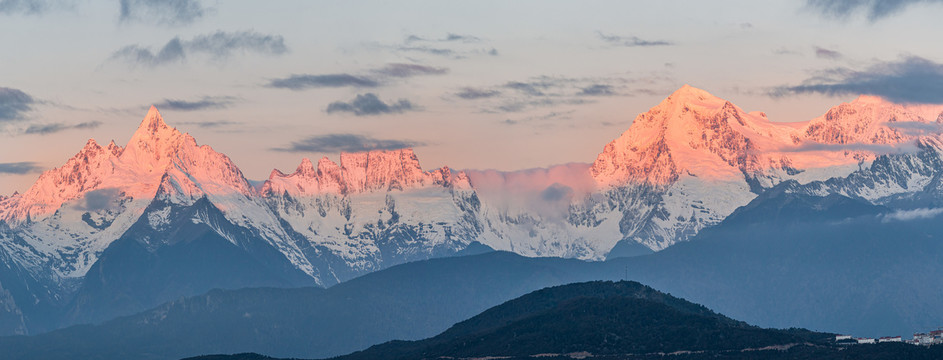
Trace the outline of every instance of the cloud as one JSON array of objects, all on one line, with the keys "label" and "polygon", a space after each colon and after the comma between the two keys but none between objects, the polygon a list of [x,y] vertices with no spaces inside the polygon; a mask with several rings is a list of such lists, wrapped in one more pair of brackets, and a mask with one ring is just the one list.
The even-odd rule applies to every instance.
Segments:
[{"label": "cloud", "polygon": [[119,21],[124,23],[132,21],[140,21],[162,25],[186,25],[191,24],[200,19],[206,14],[207,10],[199,0],[119,0]]},{"label": "cloud", "polygon": [[23,132],[25,134],[37,134],[42,135],[60,132],[62,131],[74,129],[91,129],[99,127],[102,123],[99,121],[91,121],[75,124],[56,123],[42,124],[34,124],[27,127]]},{"label": "cloud", "polygon": [[194,101],[175,99],[164,99],[161,102],[154,104],[161,109],[183,111],[192,111],[212,109],[224,109],[230,107],[236,102],[237,98],[229,96],[204,96],[203,98]]},{"label": "cloud", "polygon": [[447,33],[444,37],[438,38],[425,37],[417,35],[408,35],[402,43],[398,44],[388,45],[376,44],[378,47],[390,49],[394,51],[403,52],[421,53],[431,55],[459,59],[465,58],[475,55],[483,55],[496,56],[500,53],[494,48],[482,47],[483,39],[472,35],[451,33]]},{"label": "cloud", "polygon": [[539,193],[542,200],[549,202],[555,202],[563,200],[568,200],[572,197],[574,193],[573,189],[568,186],[557,183],[554,183]]},{"label": "cloud", "polygon": [[796,146],[785,147],[778,150],[784,152],[798,152],[821,151],[837,152],[842,151],[861,151],[870,152],[876,154],[885,154],[908,153],[916,152],[920,150],[917,145],[911,142],[907,143],[893,144],[850,143],[842,144],[830,144],[808,141]]},{"label": "cloud", "polygon": [[815,46],[814,49],[816,57],[823,59],[836,60],[842,58],[842,54],[837,51]]},{"label": "cloud", "polygon": [[480,89],[469,87],[464,87],[458,92],[454,95],[462,99],[471,100],[482,99],[495,97],[501,94],[501,92],[497,90],[484,89]]},{"label": "cloud", "polygon": [[897,61],[881,62],[862,70],[856,70],[848,68],[834,68],[821,71],[800,85],[776,87],[769,91],[770,96],[777,97],[789,95],[815,93],[833,96],[866,94],[879,96],[898,103],[943,104],[943,65],[920,57],[910,56]]},{"label": "cloud", "polygon": [[375,87],[379,86],[379,82],[375,79],[347,74],[325,74],[321,75],[299,74],[294,74],[289,77],[271,80],[267,86],[274,88],[280,88],[294,90],[302,90],[312,88],[360,87]]},{"label": "cloud", "polygon": [[905,210],[899,210],[882,216],[882,222],[886,223],[893,221],[909,221],[927,219],[936,217],[943,213],[943,208],[917,208],[919,209]]},{"label": "cloud", "polygon": [[517,81],[513,81],[505,84],[504,87],[522,92],[523,93],[530,96],[543,96],[547,95],[543,92],[543,89],[546,89],[552,86],[550,83],[542,81],[521,82]]},{"label": "cloud", "polygon": [[431,39],[423,37],[416,35],[408,35],[405,41],[407,43],[424,41],[427,42],[457,42],[470,43],[479,42],[482,40],[479,38],[471,35],[467,35],[451,33],[447,33],[445,37],[437,39]]},{"label": "cloud", "polygon": [[151,48],[134,45],[125,46],[112,54],[110,60],[121,60],[133,65],[139,65],[154,67],[185,61],[190,55],[208,55],[212,60],[222,61],[232,56],[234,52],[249,53],[255,53],[267,55],[282,55],[289,52],[282,36],[262,34],[250,31],[232,32],[218,31],[214,33],[196,36],[190,40],[182,40],[178,37],[173,38],[155,52]]},{"label": "cloud", "polygon": [[605,84],[594,84],[587,87],[582,88],[577,95],[590,96],[611,96],[616,95],[616,93],[611,85]]},{"label": "cloud", "polygon": [[943,4],[943,0],[807,0],[808,7],[824,16],[841,19],[846,19],[860,12],[864,12],[868,20],[873,22],[900,12],[913,5],[918,4]]},{"label": "cloud", "polygon": [[42,172],[42,167],[38,164],[34,162],[14,162],[12,163],[0,163],[0,174],[15,174],[19,175],[33,173]]},{"label": "cloud", "polygon": [[437,48],[425,46],[400,46],[395,49],[400,51],[407,52],[419,52],[434,55],[452,57],[463,57],[458,55],[457,55],[455,51],[445,48]]},{"label": "cloud", "polygon": [[417,147],[427,145],[424,143],[415,141],[407,140],[377,139],[369,136],[344,133],[338,134],[330,134],[313,136],[291,143],[287,148],[273,148],[272,150],[288,152],[315,152],[326,153],[349,152],[360,152],[374,150],[392,150]]},{"label": "cloud", "polygon": [[381,68],[373,70],[373,72],[383,76],[402,78],[414,77],[424,75],[440,75],[448,73],[449,69],[445,68],[428,66],[416,64],[392,63]]},{"label": "cloud", "polygon": [[0,122],[19,120],[24,119],[24,114],[32,110],[34,105],[39,102],[35,98],[18,89],[0,87]]},{"label": "cloud", "polygon": [[372,93],[358,94],[352,101],[348,102],[337,101],[329,104],[326,110],[328,113],[345,112],[352,113],[357,116],[378,115],[382,114],[399,113],[411,110],[417,110],[417,107],[413,105],[410,101],[403,99],[388,104],[379,99],[377,95]]},{"label": "cloud", "polygon": [[[899,130],[907,135],[913,136],[917,136],[931,134],[938,134],[943,133],[943,124],[937,123],[927,123],[915,121],[897,121],[885,123],[887,127]],[[943,117],[943,114],[939,115]]]},{"label": "cloud", "polygon": [[55,7],[54,1],[44,0],[0,0],[0,14],[9,15],[15,15],[19,14],[28,15],[39,15],[47,12]]},{"label": "cloud", "polygon": [[218,121],[213,121],[191,122],[177,122],[178,124],[185,125],[193,125],[202,128],[216,128],[229,126],[234,125],[241,125],[241,122],[230,121],[224,120],[220,120]]},{"label": "cloud", "polygon": [[116,188],[104,188],[87,192],[84,197],[83,201],[84,203],[79,206],[80,209],[88,211],[95,211],[109,209],[114,205],[114,201],[122,196],[122,192]]},{"label": "cloud", "polygon": [[597,31],[597,34],[600,39],[612,45],[627,47],[638,47],[661,46],[666,46],[675,45],[671,42],[660,40],[645,40],[635,36],[623,36],[607,34]]}]

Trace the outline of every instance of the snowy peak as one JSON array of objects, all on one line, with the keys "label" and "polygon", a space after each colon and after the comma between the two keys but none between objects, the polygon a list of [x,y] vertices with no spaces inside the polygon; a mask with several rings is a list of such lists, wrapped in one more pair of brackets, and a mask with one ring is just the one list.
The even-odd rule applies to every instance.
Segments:
[{"label": "snowy peak", "polygon": [[166,133],[170,128],[164,121],[156,106],[151,106],[148,112],[136,131],[132,138],[154,137],[162,133]]},{"label": "snowy peak", "polygon": [[755,169],[757,160],[754,155],[759,145],[765,143],[759,138],[772,137],[783,137],[781,129],[777,129],[762,116],[757,114],[748,114],[731,103],[700,89],[685,85],[653,108],[637,117],[630,128],[622,136],[606,146],[593,165],[590,171],[600,186],[616,186],[631,183],[662,185],[673,183],[684,172],[713,179],[727,179]]},{"label": "snowy peak", "polygon": [[862,95],[850,103],[844,103],[830,109],[822,116],[811,120],[801,135],[802,139],[827,144],[895,144],[910,140],[908,136],[896,128],[897,123],[927,123],[935,121],[935,117],[939,111],[938,107],[928,106],[911,106],[892,103],[879,97]]},{"label": "snowy peak", "polygon": [[401,149],[397,150],[379,150],[357,153],[340,153],[340,164],[348,184],[348,191],[363,192],[386,189],[410,187],[422,181],[423,173],[418,160],[412,149]]},{"label": "snowy peak", "polygon": [[177,184],[190,184],[194,189],[179,189],[188,194],[228,194],[235,193],[250,194],[249,185],[238,168],[226,156],[216,152],[207,146],[198,146],[194,138],[167,125],[155,106],[151,108],[124,149],[112,141],[104,148],[91,138],[81,150],[61,167],[44,172],[31,187],[13,202],[6,202],[0,210],[0,219],[19,223],[29,218],[35,220],[55,212],[66,202],[81,198],[90,191],[101,189],[110,189],[131,198],[153,198],[156,194],[164,176],[168,174],[175,177]]},{"label": "snowy peak", "polygon": [[399,149],[395,150],[378,150],[355,153],[340,153],[340,165],[326,158],[320,159],[316,168],[308,159],[303,159],[295,172],[287,175],[274,169],[268,180],[263,184],[261,192],[264,196],[280,195],[286,193],[293,195],[310,195],[329,194],[344,195],[380,191],[401,190],[429,186],[469,188],[468,180],[464,173],[455,174],[447,167],[426,172],[422,170],[418,158],[412,149]]}]

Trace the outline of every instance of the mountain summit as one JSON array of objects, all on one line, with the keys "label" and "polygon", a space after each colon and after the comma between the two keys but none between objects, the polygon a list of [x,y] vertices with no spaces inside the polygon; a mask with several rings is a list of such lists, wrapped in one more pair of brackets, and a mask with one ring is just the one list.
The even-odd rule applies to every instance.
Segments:
[{"label": "mountain summit", "polygon": [[[424,171],[413,149],[380,150],[340,154],[340,161],[303,159],[291,175],[275,169],[259,189],[253,188],[230,158],[165,123],[156,107],[151,107],[125,147],[90,141],[61,167],[44,172],[28,191],[0,199],[0,287],[15,295],[13,303],[0,299],[0,312],[7,308],[14,318],[26,319],[64,308],[63,302],[103,298],[153,300],[196,294],[211,287],[235,284],[215,278],[180,277],[185,266],[143,267],[202,257],[247,262],[246,268],[263,269],[275,287],[298,276],[325,287],[373,271],[409,261],[455,255],[471,244],[535,257],[552,256],[593,260],[660,251],[720,222],[765,191],[785,181],[795,181],[811,194],[841,193],[879,203],[917,198],[938,201],[923,193],[940,188],[939,136],[925,131],[939,126],[942,108],[927,106],[905,106],[867,97],[835,107],[821,117],[802,123],[773,122],[760,112],[748,112],[705,91],[686,85],[635,119],[629,129],[604,147],[592,166],[561,166],[540,175],[534,171],[494,176],[480,173],[477,179],[445,167]],[[101,316],[140,311],[143,303],[116,304],[99,308]],[[153,297],[122,297],[114,294],[128,292],[162,278]],[[30,327],[24,320],[8,328],[15,332]],[[580,179],[570,185],[552,179]],[[183,238],[173,229],[189,229]]]}]

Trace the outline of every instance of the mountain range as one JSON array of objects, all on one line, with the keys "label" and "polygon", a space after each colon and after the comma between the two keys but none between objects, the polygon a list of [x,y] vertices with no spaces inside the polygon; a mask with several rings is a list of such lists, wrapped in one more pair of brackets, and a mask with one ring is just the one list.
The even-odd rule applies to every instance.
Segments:
[{"label": "mountain range", "polygon": [[168,125],[153,106],[126,145],[89,143],[61,167],[44,172],[29,190],[0,200],[0,334],[33,334],[77,323],[94,323],[134,313],[180,297],[201,294],[213,288],[331,286],[354,277],[410,261],[461,254],[466,248],[486,247],[533,257],[559,257],[594,260],[669,250],[723,220],[771,189],[806,196],[840,195],[914,216],[933,211],[941,198],[941,139],[937,131],[943,123],[943,108],[897,104],[866,96],[831,109],[821,117],[802,123],[772,122],[761,112],[749,112],[699,89],[686,85],[648,111],[637,116],[630,129],[606,146],[591,165],[572,164],[536,172],[455,171],[447,167],[425,171],[411,149],[341,154],[339,164],[324,157],[315,164],[306,158],[290,175],[275,169],[259,187],[251,184],[231,159]]}]

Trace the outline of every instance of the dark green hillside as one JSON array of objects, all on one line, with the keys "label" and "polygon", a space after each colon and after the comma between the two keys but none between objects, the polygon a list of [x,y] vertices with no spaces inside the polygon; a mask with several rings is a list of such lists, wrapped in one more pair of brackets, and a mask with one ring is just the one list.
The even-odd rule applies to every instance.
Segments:
[{"label": "dark green hillside", "polygon": [[469,358],[493,356],[528,356],[540,354],[560,354],[587,352],[596,355],[667,353],[678,351],[721,351],[810,342],[824,344],[831,335],[801,330],[790,331],[762,329],[717,314],[701,306],[660,292],[635,282],[590,282],[560,286],[537,291],[488,310],[477,316],[457,324],[442,334],[426,340],[412,342],[394,341],[339,358],[345,360],[376,359],[429,359],[447,357]]}]

